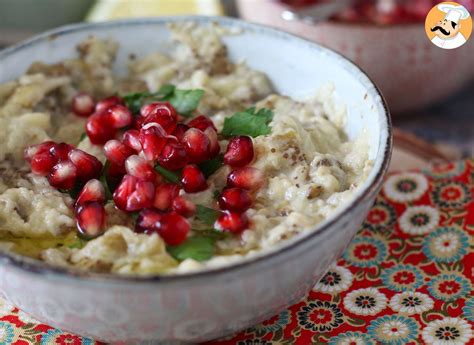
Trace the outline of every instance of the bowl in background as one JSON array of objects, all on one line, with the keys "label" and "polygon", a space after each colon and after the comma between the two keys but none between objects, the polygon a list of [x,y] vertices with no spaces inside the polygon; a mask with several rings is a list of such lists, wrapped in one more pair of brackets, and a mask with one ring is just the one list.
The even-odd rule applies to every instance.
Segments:
[{"label": "bowl in background", "polygon": [[473,59],[474,53],[474,44],[472,40],[459,48],[451,50],[443,50],[431,43],[425,34],[424,23],[416,24],[379,25],[360,23],[349,23],[330,20],[316,25],[295,21],[291,22],[281,19],[281,13],[287,8],[277,0],[237,0],[240,16],[246,20],[279,28],[326,46],[340,53],[353,61],[367,72],[384,94],[392,113],[400,113],[417,109],[439,102],[465,87],[474,77]]},{"label": "bowl in background", "polygon": [[278,92],[292,96],[308,94],[328,82],[334,82],[337,99],[346,104],[348,111],[346,130],[349,137],[355,137],[365,129],[369,137],[369,155],[373,162],[373,169],[350,203],[341,207],[329,218],[315,227],[314,231],[299,235],[265,252],[231,266],[177,276],[127,277],[108,274],[97,274],[50,267],[44,263],[12,254],[0,253],[0,295],[42,322],[64,330],[106,342],[122,341],[129,343],[144,341],[183,342],[198,342],[224,336],[267,319],[302,298],[322,276],[327,268],[345,249],[365,217],[379,190],[390,159],[391,145],[390,119],[386,105],[379,91],[361,70],[339,54],[287,33],[234,19],[211,17],[172,17],[118,21],[105,23],[73,25],[45,33],[26,42],[0,52],[0,83],[18,77],[36,60],[52,63],[74,56],[76,45],[89,35],[115,39],[121,45],[114,72],[125,73],[127,59],[130,53],[140,56],[159,50],[166,51],[170,37],[166,24],[193,20],[202,24],[217,23],[224,27],[242,29],[242,34],[223,37],[233,62],[245,59],[248,65],[267,74]]}]

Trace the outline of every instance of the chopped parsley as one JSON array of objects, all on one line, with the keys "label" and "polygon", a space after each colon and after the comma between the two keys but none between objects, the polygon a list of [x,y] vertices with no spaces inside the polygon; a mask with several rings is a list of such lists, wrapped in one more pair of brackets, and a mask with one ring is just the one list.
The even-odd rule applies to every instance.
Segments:
[{"label": "chopped parsley", "polygon": [[238,112],[224,120],[224,126],[221,134],[226,137],[230,137],[238,135],[245,135],[253,137],[257,137],[261,135],[268,135],[271,131],[269,124],[272,120],[274,115],[272,110],[266,108],[262,108],[257,111],[255,107],[251,107],[242,112]]}]

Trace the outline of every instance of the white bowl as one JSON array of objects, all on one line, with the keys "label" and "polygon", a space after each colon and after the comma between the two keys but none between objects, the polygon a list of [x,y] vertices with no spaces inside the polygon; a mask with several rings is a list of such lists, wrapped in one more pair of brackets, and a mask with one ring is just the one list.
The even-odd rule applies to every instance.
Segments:
[{"label": "white bowl", "polygon": [[178,276],[160,276],[145,278],[95,274],[50,267],[41,262],[10,254],[0,254],[0,291],[6,299],[41,321],[58,328],[107,342],[121,341],[134,342],[150,340],[197,342],[223,336],[265,320],[303,297],[323,274],[331,262],[341,255],[360,225],[374,200],[388,166],[391,149],[391,136],[388,110],[379,91],[360,69],[338,54],[312,43],[280,31],[227,18],[191,17],[131,20],[94,24],[81,24],[57,29],[0,52],[0,83],[21,75],[32,62],[39,60],[49,63],[72,57],[75,53],[75,45],[89,35],[114,38],[121,44],[116,66],[118,73],[124,72],[126,58],[132,52],[138,56],[165,48],[170,35],[165,24],[191,20],[203,23],[216,22],[225,27],[244,29],[241,35],[225,37],[231,59],[237,60],[245,59],[251,67],[267,73],[278,92],[292,96],[311,93],[320,86],[330,81],[334,83],[338,98],[347,105],[348,115],[346,130],[350,137],[355,137],[365,126],[370,137],[370,158],[375,162],[372,171],[351,202],[338,210],[333,216],[315,227],[314,231],[294,238],[262,255],[228,267]]}]

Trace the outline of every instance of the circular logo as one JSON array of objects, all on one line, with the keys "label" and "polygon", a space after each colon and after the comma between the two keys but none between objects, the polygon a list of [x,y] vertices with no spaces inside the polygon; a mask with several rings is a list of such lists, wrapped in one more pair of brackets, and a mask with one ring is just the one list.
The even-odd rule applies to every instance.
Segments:
[{"label": "circular logo", "polygon": [[472,18],[468,10],[463,6],[455,2],[441,2],[432,8],[427,15],[425,22],[425,30],[428,37],[433,44],[443,49],[454,49],[464,45],[469,38],[472,32]]}]

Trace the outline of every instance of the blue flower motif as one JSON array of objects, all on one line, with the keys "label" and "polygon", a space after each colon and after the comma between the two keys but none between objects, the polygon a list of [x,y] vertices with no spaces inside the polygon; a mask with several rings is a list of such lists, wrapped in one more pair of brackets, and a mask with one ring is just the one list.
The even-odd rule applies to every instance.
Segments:
[{"label": "blue flower motif", "polygon": [[413,265],[409,265],[399,264],[386,269],[381,273],[381,278],[385,286],[386,286],[391,290],[399,292],[410,290],[413,290],[419,287],[423,284],[423,275],[422,271]]},{"label": "blue flower motif", "polygon": [[367,267],[374,266],[379,264],[386,258],[387,254],[387,248],[384,242],[378,239],[372,237],[364,236],[360,236],[353,239],[349,246],[343,255],[344,259],[353,265],[357,267]]},{"label": "blue flower motif", "polygon": [[383,316],[371,321],[370,325],[367,328],[368,335],[373,339],[383,344],[392,345],[404,345],[417,338],[419,331],[419,324],[414,319],[400,315],[386,315],[388,316]]},{"label": "blue flower motif", "polygon": [[460,273],[445,273],[437,276],[430,280],[428,284],[428,289],[431,295],[437,299],[444,301],[453,301],[465,296],[470,293],[472,287],[470,281]]},{"label": "blue flower motif", "polygon": [[277,316],[276,320],[272,318],[258,325],[253,328],[258,334],[256,335],[261,335],[269,333],[275,332],[285,327],[289,322],[290,318],[290,314],[288,310],[285,310]]},{"label": "blue flower motif", "polygon": [[338,345],[351,343],[356,342],[358,343],[361,342],[366,345],[375,345],[375,343],[371,340],[367,334],[360,332],[346,332],[334,337],[332,337],[328,343],[328,345]]},{"label": "blue flower motif", "polygon": [[[65,336],[65,333],[60,330],[56,329],[51,329],[46,333],[42,335],[40,344],[43,345],[55,344],[57,339]],[[81,344],[84,345],[92,345],[95,343],[94,340],[87,338],[81,338]]]},{"label": "blue flower motif", "polygon": [[447,179],[458,176],[464,173],[466,166],[465,161],[440,164],[434,166],[427,169],[422,169],[422,173],[430,176],[436,179]]},{"label": "blue flower motif", "polygon": [[14,329],[12,325],[6,322],[0,322],[0,345],[9,345],[13,342],[14,336]]},{"label": "blue flower motif", "polygon": [[464,307],[463,308],[463,313],[465,318],[473,322],[474,322],[474,298],[471,298],[467,300]]},{"label": "blue flower motif", "polygon": [[467,248],[469,247],[468,236],[463,231],[450,227],[444,227],[438,229],[431,233],[424,239],[423,246],[423,252],[431,261],[438,262],[455,262],[461,260],[463,256],[467,254]]}]

